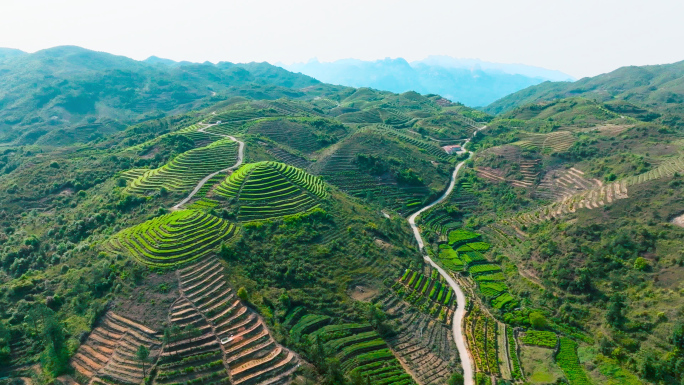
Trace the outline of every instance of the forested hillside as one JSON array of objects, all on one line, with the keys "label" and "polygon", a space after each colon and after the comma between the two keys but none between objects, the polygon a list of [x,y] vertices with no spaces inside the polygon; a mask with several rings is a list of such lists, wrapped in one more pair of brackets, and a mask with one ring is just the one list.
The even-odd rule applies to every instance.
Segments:
[{"label": "forested hillside", "polygon": [[[68,47],[57,58],[17,53],[10,61],[42,57],[35,69],[15,72],[16,78],[36,76],[47,67],[55,81],[80,84],[73,92],[109,89],[68,79],[99,77],[103,82],[117,72],[164,75],[164,89],[196,85],[193,101],[168,99],[164,116],[138,115],[110,131],[98,131],[97,137],[70,136],[79,122],[48,126],[17,124],[5,131],[22,133],[0,147],[0,376],[6,382],[119,385],[278,384],[602,384],[681,383],[684,346],[684,228],[684,135],[677,123],[676,103],[652,104],[616,98],[565,97],[518,106],[494,116],[432,94],[400,93],[328,85],[266,65],[188,65],[149,60],[145,63]],[[36,110],[34,94],[16,84],[11,103],[39,114],[53,114],[63,96],[57,96]],[[78,114],[82,120],[114,109],[110,107]],[[23,141],[32,130],[49,131],[32,141]],[[95,103],[121,105],[121,95]],[[169,97],[165,90],[148,100]],[[126,92],[139,98],[137,85]]]},{"label": "forested hillside", "polygon": [[71,46],[62,46],[27,54],[7,49],[0,52],[0,143],[16,145],[34,144],[45,145],[62,145],[93,140],[112,134],[138,122],[205,107],[235,95],[260,98],[302,97],[301,88],[319,84],[316,80],[306,76],[291,73],[266,63],[235,64],[226,62],[216,64],[193,64],[171,67],[136,61],[128,58]]},{"label": "forested hillside", "polygon": [[637,114],[641,120],[652,120],[660,118],[664,115],[668,125],[678,127],[682,126],[682,111],[681,107],[684,100],[684,62],[669,64],[638,67],[634,66],[620,68],[610,73],[588,78],[584,78],[575,82],[547,82],[521,90],[498,100],[485,108],[488,113],[497,114],[532,103],[546,102],[567,97],[583,97],[609,103],[610,109],[619,114],[632,116]]}]

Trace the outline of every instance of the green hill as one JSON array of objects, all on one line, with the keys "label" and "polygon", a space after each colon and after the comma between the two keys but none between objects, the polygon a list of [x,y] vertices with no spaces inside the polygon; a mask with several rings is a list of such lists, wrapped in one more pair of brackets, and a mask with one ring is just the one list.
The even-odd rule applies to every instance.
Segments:
[{"label": "green hill", "polygon": [[623,67],[612,72],[589,78],[584,78],[574,82],[545,82],[514,93],[498,100],[485,108],[486,113],[499,114],[527,104],[578,96],[605,102],[615,102],[609,104],[614,112],[626,115],[637,113],[642,115],[642,119],[652,120],[657,118],[661,115],[675,115],[674,123],[680,126],[682,116],[681,105],[684,101],[684,61],[671,64],[636,67],[638,66]]},{"label": "green hill", "polygon": [[[298,74],[294,74],[266,63],[235,64],[224,62],[217,64],[186,64],[172,67],[155,65],[105,53],[92,51],[72,46],[62,46],[44,50],[31,54],[20,54],[13,51],[4,51],[0,65],[0,143],[31,144],[37,142],[45,145],[81,142],[101,137],[143,120],[181,112],[215,103],[231,95],[264,98],[276,96],[301,97],[306,95],[298,89],[319,84],[315,79]],[[55,130],[61,130],[59,135],[40,140],[44,136]]]},{"label": "green hill", "polygon": [[301,170],[281,163],[271,162],[248,163],[227,177],[214,191],[215,194],[228,200],[237,217],[242,220],[259,219],[284,216],[306,211],[317,206],[319,199],[326,197],[326,186],[320,179]]},{"label": "green hill", "polygon": [[[336,384],[445,383],[463,371],[452,326],[459,306],[467,305],[462,327],[478,383],[563,382],[621,384],[682,382],[682,325],[684,136],[675,119],[682,103],[644,104],[625,96],[598,99],[589,93],[523,104],[494,116],[436,96],[328,86],[261,64],[197,64],[150,60],[143,62],[69,47],[6,59],[37,67],[15,71],[17,78],[39,78],[42,68],[66,85],[42,107],[35,107],[35,89],[15,83],[15,94],[3,94],[14,112],[19,105],[39,115],[64,109],[62,91],[99,93],[94,112],[73,113],[74,119],[122,114],[120,88],[102,83],[122,77],[153,82],[148,91],[130,88],[131,99],[148,92],[151,105],[159,105],[177,85],[201,97],[188,103],[173,99],[168,107],[193,110],[131,124],[95,120],[77,130],[70,124],[16,123],[20,135],[0,150],[0,375],[83,384],[140,384],[148,374],[152,384],[237,384],[332,383]],[[415,220],[425,248],[420,250],[406,217],[441,197],[460,163],[452,192]],[[467,301],[448,286],[448,279],[424,259],[425,254],[461,285]],[[141,345],[151,351],[144,372],[136,355]],[[469,155],[450,151],[467,140]],[[614,84],[630,82],[619,72]],[[154,84],[157,74],[171,80]]]}]

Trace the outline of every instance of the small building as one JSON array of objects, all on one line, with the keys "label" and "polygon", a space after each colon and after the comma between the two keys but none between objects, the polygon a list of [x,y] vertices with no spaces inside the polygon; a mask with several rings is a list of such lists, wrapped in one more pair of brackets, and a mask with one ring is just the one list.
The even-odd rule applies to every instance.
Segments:
[{"label": "small building", "polygon": [[462,146],[460,145],[447,145],[449,146],[444,146],[442,147],[445,151],[447,154],[451,155],[460,153],[462,150]]}]

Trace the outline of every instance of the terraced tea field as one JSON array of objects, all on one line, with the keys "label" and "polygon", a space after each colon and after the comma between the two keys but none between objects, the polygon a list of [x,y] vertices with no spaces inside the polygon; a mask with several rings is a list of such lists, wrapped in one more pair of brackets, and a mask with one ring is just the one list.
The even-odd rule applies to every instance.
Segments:
[{"label": "terraced tea field", "polygon": [[[230,167],[236,162],[238,148],[237,143],[229,139],[222,139],[207,146],[185,152],[179,155],[170,162],[162,167],[154,170],[149,170],[131,181],[125,192],[132,194],[147,195],[162,188],[171,191],[189,191],[201,180],[207,175]],[[130,171],[125,175],[136,175]]]},{"label": "terraced tea field", "polygon": [[144,264],[160,267],[170,267],[183,264],[210,255],[223,242],[228,242],[237,234],[235,225],[214,216],[195,210],[179,210],[153,219],[135,226],[122,230],[111,238],[105,245],[105,249],[112,253],[132,256]]},{"label": "terraced tea field", "polygon": [[[150,362],[154,362],[160,352],[162,342],[161,334],[109,310],[98,325],[90,334],[84,344],[80,347],[69,363],[75,370],[75,378],[83,384],[98,384],[103,385],[112,383],[138,385],[143,381],[143,369],[136,357],[136,351],[141,344],[150,350]],[[151,369],[148,364],[147,372],[149,375]]]},{"label": "terraced tea field", "polygon": [[602,182],[596,179],[586,179],[583,172],[572,167],[564,170],[552,170],[546,173],[540,183],[536,191],[537,195],[542,198],[554,201],[562,200],[570,197],[581,191],[593,189],[602,186]]},{"label": "terraced tea field", "polygon": [[557,131],[546,134],[532,133],[521,133],[519,141],[511,143],[522,148],[531,150],[535,149],[541,152],[549,151],[552,153],[562,153],[569,149],[572,145],[575,139],[571,132],[567,131]]},{"label": "terraced tea field", "polygon": [[250,134],[262,135],[277,143],[305,154],[310,154],[323,148],[333,144],[343,137],[347,134],[347,129],[342,125],[334,121],[319,119],[305,119],[285,118],[277,119],[274,118],[270,119],[262,119],[250,125],[247,131]]},{"label": "terraced tea field", "polygon": [[323,343],[324,349],[329,356],[339,359],[343,371],[349,375],[358,374],[363,379],[369,379],[371,383],[380,385],[399,384],[403,385],[416,383],[411,376],[404,370],[386,343],[374,329],[368,324],[339,324],[329,325],[330,317],[310,314],[304,315],[299,314],[289,322],[296,322],[289,333],[298,340],[307,339],[312,344]]},{"label": "terraced tea field", "polygon": [[[319,160],[310,167],[311,172],[324,178],[327,182],[356,197],[380,199],[383,207],[397,211],[403,215],[415,211],[420,205],[430,190],[424,186],[401,185],[390,175],[372,175],[361,170],[355,162],[357,154],[374,153],[380,145],[390,146],[386,141],[390,141],[392,148],[409,154],[415,151],[422,153],[427,150],[399,138],[393,129],[381,129],[365,128],[337,144],[335,151]],[[430,145],[441,156],[449,158],[438,146]],[[409,148],[401,148],[409,144]]]},{"label": "terraced tea field", "polygon": [[[422,384],[436,384],[445,383],[456,369],[457,357],[455,344],[449,326],[436,320],[430,315],[417,310],[392,292],[387,291],[379,297],[378,301],[391,320],[397,323],[396,335],[387,341],[399,359],[408,367],[415,378]],[[449,319],[453,318],[450,314]]]},{"label": "terraced tea field", "polygon": [[508,338],[508,327],[498,322],[480,309],[477,304],[475,305],[464,321],[466,326],[465,330],[469,345],[471,349],[477,372],[483,373],[507,380],[521,380],[522,376],[519,363],[516,345],[514,339],[511,347]]},{"label": "terraced tea field", "polygon": [[407,269],[402,277],[395,282],[391,287],[392,291],[403,297],[410,304],[433,316],[446,324],[450,323],[451,320],[449,316],[453,314],[453,309],[456,306],[454,292],[434,270],[430,277],[424,275],[420,272]]},{"label": "terraced tea field", "polygon": [[[214,376],[227,382],[230,377],[230,384],[280,384],[289,383],[298,365],[298,358],[294,353],[284,348],[273,339],[262,319],[237,298],[232,288],[228,285],[223,267],[217,259],[212,257],[204,261],[193,264],[177,271],[180,284],[181,296],[175,305],[171,315],[172,322],[182,328],[192,324],[198,335],[180,341],[164,352],[171,362],[182,362],[189,357],[213,352],[222,360],[222,364],[215,367],[221,373]],[[178,378],[166,380],[179,383]]]},{"label": "terraced tea field", "polygon": [[318,178],[294,167],[276,162],[258,162],[244,165],[223,181],[212,193],[227,200],[237,209],[239,220],[248,220],[270,218],[293,214],[309,210],[319,205],[319,201],[328,195],[325,184]]}]

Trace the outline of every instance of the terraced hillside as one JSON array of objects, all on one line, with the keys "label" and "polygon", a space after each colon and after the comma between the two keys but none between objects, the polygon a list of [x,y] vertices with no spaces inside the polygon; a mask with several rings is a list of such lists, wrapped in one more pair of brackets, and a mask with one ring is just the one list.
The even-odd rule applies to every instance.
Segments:
[{"label": "terraced hillside", "polygon": [[[80,346],[70,363],[75,370],[75,378],[83,384],[98,384],[102,385],[111,383],[136,385],[141,383],[144,377],[142,365],[136,357],[136,351],[141,345],[150,350],[150,362],[154,362],[160,353],[162,343],[161,334],[133,321],[109,311],[103,318],[100,323],[89,335],[84,344]],[[150,373],[150,365],[148,364],[146,374]]]},{"label": "terraced hillside", "polygon": [[536,192],[538,196],[542,198],[555,201],[562,200],[571,196],[580,191],[601,187],[602,182],[596,179],[587,179],[583,172],[573,167],[562,170],[552,170],[546,173],[540,183]]},{"label": "terraced hillside", "polygon": [[105,245],[105,249],[112,253],[132,256],[142,263],[153,266],[168,267],[179,265],[203,258],[211,254],[223,242],[228,242],[237,234],[235,225],[214,216],[195,210],[179,210],[153,219],[135,226],[130,227],[121,231],[112,237]]},{"label": "terraced hillside", "polygon": [[[392,129],[372,127],[363,129],[342,141],[336,146],[335,150],[313,164],[310,169],[312,173],[319,175],[327,181],[354,196],[367,198],[379,202],[381,206],[396,210],[403,214],[416,209],[430,193],[444,188],[448,179],[448,169],[452,158],[437,146],[410,135],[404,134]],[[437,158],[440,162],[430,161]]]},{"label": "terraced hillside", "polygon": [[[154,170],[149,170],[130,182],[125,191],[132,194],[148,195],[163,188],[169,191],[189,191],[204,177],[215,172],[228,168],[236,162],[238,145],[230,139],[223,139],[210,144],[208,146],[184,152],[162,167]],[[127,175],[136,175],[129,172]]]},{"label": "terraced hillside", "polygon": [[[179,328],[181,335],[188,325],[193,325],[190,330],[198,330],[166,348],[162,356],[175,366],[173,372],[184,372],[175,367],[183,365],[193,357],[210,354],[223,362],[216,366],[217,373],[204,376],[206,381],[216,378],[231,384],[282,384],[289,383],[293,373],[298,368],[298,358],[294,353],[284,348],[273,339],[262,319],[250,309],[244,305],[227,282],[223,266],[214,258],[210,258],[177,271],[180,284],[181,296],[172,310],[171,319]],[[173,382],[182,382],[183,378],[165,377],[164,383]]]},{"label": "terraced hillside", "polygon": [[311,154],[335,143],[347,134],[348,130],[345,126],[336,121],[319,118],[314,119],[310,118],[272,118],[270,119],[263,119],[250,125],[246,132],[250,134],[265,136],[275,142],[305,154]]},{"label": "terraced hillside", "polygon": [[[397,356],[421,384],[445,383],[457,367],[458,357],[450,328],[455,306],[455,298],[447,285],[441,285],[438,280],[439,276],[435,270],[430,274],[424,275],[408,270],[400,280],[374,300],[381,305],[391,321],[396,323],[396,335],[387,341]],[[450,306],[440,306],[446,302]]]},{"label": "terraced hillside", "polygon": [[521,149],[520,147],[512,145],[506,145],[502,146],[498,146],[484,150],[477,154],[475,161],[477,174],[481,178],[496,182],[505,182],[509,183],[513,186],[523,188],[532,188],[536,187],[538,176],[542,170],[541,163],[541,158],[535,154]]},{"label": "terraced hillside", "polygon": [[513,142],[512,144],[528,150],[537,150],[541,152],[561,153],[567,150],[571,146],[575,139],[570,131],[556,131],[547,134],[527,133],[520,133],[521,138],[518,142]]},{"label": "terraced hillside", "polygon": [[508,380],[522,380],[523,378],[518,359],[517,346],[514,341],[508,341],[508,327],[498,322],[475,305],[464,321],[467,340],[470,347],[477,372]]},{"label": "terraced hillside", "polygon": [[563,199],[546,206],[543,206],[531,212],[523,213],[507,221],[518,225],[529,224],[558,217],[565,214],[572,213],[579,209],[595,209],[620,199],[624,199],[628,197],[628,188],[635,188],[639,185],[657,179],[670,177],[676,174],[684,172],[684,158],[680,157],[675,157],[668,160],[664,161],[657,167],[647,172],[633,176],[614,182],[606,184],[597,182],[598,186],[592,188],[573,195],[567,196]]},{"label": "terraced hillside", "polygon": [[309,210],[319,205],[320,199],[324,199],[327,195],[325,183],[315,176],[311,175],[300,169],[277,162],[258,162],[244,165],[227,178],[213,191],[214,195],[229,201],[231,207],[239,220],[248,220],[270,218],[293,214]]},{"label": "terraced hillside", "polygon": [[299,341],[305,340],[312,346],[322,345],[323,350],[325,355],[339,360],[341,370],[350,376],[355,377],[380,385],[398,384],[403,385],[416,383],[411,376],[404,370],[380,335],[374,330],[370,324],[330,324],[330,317],[312,314],[301,315],[301,312],[288,321],[296,322],[290,331],[291,336]]}]

